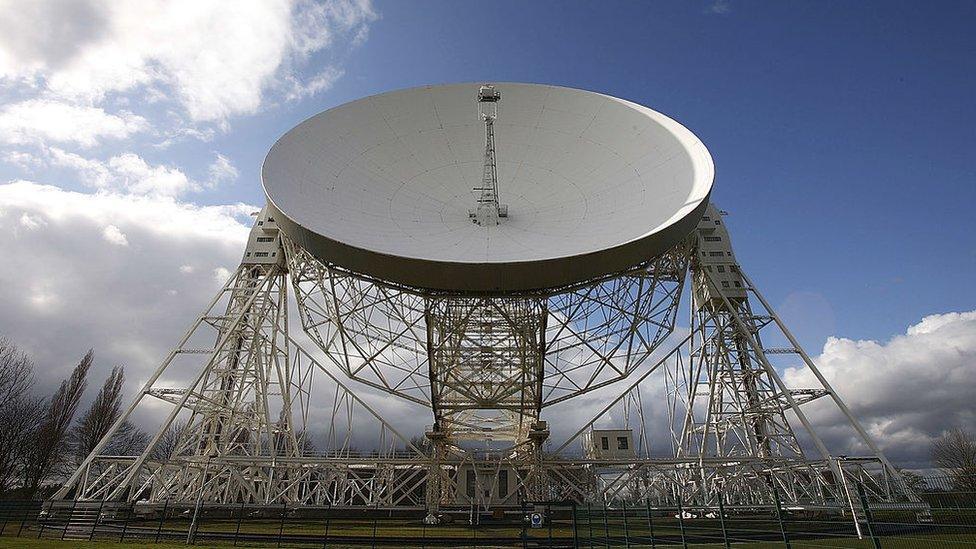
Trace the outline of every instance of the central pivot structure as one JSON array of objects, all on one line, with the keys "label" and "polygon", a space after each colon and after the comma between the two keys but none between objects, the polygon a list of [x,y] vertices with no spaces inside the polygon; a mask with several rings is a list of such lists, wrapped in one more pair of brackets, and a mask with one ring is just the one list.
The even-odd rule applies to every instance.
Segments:
[{"label": "central pivot structure", "polygon": [[494,86],[487,84],[480,87],[478,95],[479,111],[480,118],[485,122],[485,148],[483,174],[480,186],[472,189],[479,194],[477,208],[469,211],[469,215],[473,222],[481,226],[491,226],[498,225],[500,218],[508,217],[508,209],[506,205],[500,205],[498,195],[497,172],[494,129],[494,123],[497,117],[497,104],[500,100],[501,96]]},{"label": "central pivot structure", "polygon": [[[444,509],[520,509],[526,503],[558,500],[614,505],[758,506],[782,503],[793,508],[854,511],[859,495],[889,505],[917,505],[914,496],[739,265],[721,212],[710,201],[714,169],[703,143],[674,120],[640,105],[600,94],[558,87],[510,84],[430,86],[382,94],[338,107],[303,122],[276,142],[262,167],[267,206],[257,215],[239,268],[155,371],[135,400],[55,498],[61,500],[138,502],[147,505],[202,502],[424,510],[433,524]],[[163,416],[157,433],[140,456],[102,455],[115,430],[150,400],[147,415]],[[807,414],[811,403],[834,410],[867,455],[834,456]],[[810,369],[815,387],[788,387],[778,372],[787,367]],[[498,204],[497,169],[505,174],[507,198],[519,214],[499,223],[507,208]],[[469,212],[470,198],[457,184],[480,176],[478,210]],[[289,326],[289,307],[297,308],[302,330]],[[505,93],[505,117],[497,118],[499,89]],[[494,130],[504,136],[501,156],[496,158]],[[481,120],[469,115],[477,91]]]}]

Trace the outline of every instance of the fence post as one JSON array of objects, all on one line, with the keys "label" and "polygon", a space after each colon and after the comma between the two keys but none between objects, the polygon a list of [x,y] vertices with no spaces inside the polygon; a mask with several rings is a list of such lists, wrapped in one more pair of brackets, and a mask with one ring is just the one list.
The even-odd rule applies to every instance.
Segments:
[{"label": "fence post", "polygon": [[593,537],[592,514],[592,510],[591,503],[587,501],[587,510],[589,547],[592,549],[593,547]]},{"label": "fence post", "polygon": [[625,500],[622,500],[623,520],[624,529],[625,545],[628,549],[630,546],[629,530],[628,521],[628,512]]},{"label": "fence post", "polygon": [[[426,531],[427,521],[425,515],[422,520],[422,530],[421,545],[421,549],[426,549]],[[433,517],[433,513],[429,513],[432,515]]]},{"label": "fence post", "polygon": [[325,513],[325,530],[323,544],[323,549],[327,549],[328,545],[329,536],[330,522],[331,500],[327,502],[328,504]]},{"label": "fence post", "polygon": [[202,503],[202,487],[201,490],[201,494],[199,495],[194,508],[194,511],[191,522],[188,529],[186,541],[186,544],[190,544],[195,543],[195,532],[199,513]]},{"label": "fence post", "polygon": [[574,499],[571,503],[572,507],[572,517],[573,539],[573,549],[579,549],[578,535],[577,514],[577,505]]},{"label": "fence post", "polygon": [[873,524],[873,519],[865,492],[862,484],[859,480],[856,485],[857,490],[865,516],[867,532],[872,541],[874,549],[881,549],[881,545],[879,537],[875,535]]},{"label": "fence post", "polygon": [[682,504],[682,498],[679,496],[677,500],[678,512],[678,521],[680,532],[681,537],[682,545],[684,549],[688,549],[688,543],[686,537],[686,533],[684,523],[684,510]]},{"label": "fence post", "polygon": [[523,549],[527,549],[527,535],[526,524],[528,519],[525,500],[523,499],[521,502],[521,515],[520,519],[522,527],[521,533],[522,545]]},{"label": "fence post", "polygon": [[69,525],[74,516],[74,512],[76,508],[78,500],[77,499],[73,501],[71,509],[68,514],[68,518],[65,522],[60,538],[62,540],[64,540],[65,535]]},{"label": "fence post", "polygon": [[552,511],[551,502],[549,502],[545,505],[547,505],[546,518],[548,526],[548,543],[551,547],[553,543],[552,534]]},{"label": "fence post", "polygon": [[238,539],[243,517],[245,510],[245,502],[242,500],[234,537],[234,546],[236,547],[238,544]]},{"label": "fence post", "polygon": [[[36,520],[38,524],[38,534],[37,539],[40,539],[44,530],[46,521],[50,518],[50,512],[53,507],[53,501],[48,502],[47,517],[44,521],[40,521],[40,513],[44,512],[44,505],[42,504],[37,516]],[[29,512],[31,511],[27,507],[16,536],[19,538],[24,527]]]},{"label": "fence post", "polygon": [[730,549],[730,544],[726,528],[724,507],[723,500],[723,495],[719,491],[718,496],[719,514],[721,527],[724,544],[725,549]]},{"label": "fence post", "polygon": [[787,549],[792,549],[791,543],[786,530],[778,491],[774,483],[772,486],[775,504],[776,513],[784,544]]},{"label": "fence post", "polygon": [[605,538],[604,539],[604,545],[609,548],[610,546],[610,536],[608,522],[608,504],[606,500],[604,500],[603,505],[603,517]]},{"label": "fence post", "polygon": [[378,506],[378,500],[377,502],[377,506],[374,510],[373,524],[372,535],[371,548],[374,549],[376,548],[377,524],[379,511]]},{"label": "fence post", "polygon": [[93,526],[89,536],[88,541],[93,541],[95,531],[99,523],[102,513],[104,506],[105,501],[103,498],[100,502],[97,514],[95,518],[95,522]]},{"label": "fence post", "polygon": [[280,517],[279,530],[277,538],[277,547],[281,547],[281,536],[282,538],[284,524],[287,511],[287,502],[283,502],[281,515]]},{"label": "fence post", "polygon": [[167,515],[169,499],[167,498],[164,503],[164,507],[158,524],[157,531],[155,537],[154,543],[158,543],[161,532],[162,527]]},{"label": "fence post", "polygon": [[122,531],[120,537],[120,542],[123,541],[127,532],[127,528],[132,512],[133,508],[133,504],[126,503],[127,508],[125,508],[125,518]]},{"label": "fence post", "polygon": [[645,509],[648,532],[649,542],[652,549],[655,549],[656,545],[654,537],[653,521],[652,518],[649,497],[645,501]]}]

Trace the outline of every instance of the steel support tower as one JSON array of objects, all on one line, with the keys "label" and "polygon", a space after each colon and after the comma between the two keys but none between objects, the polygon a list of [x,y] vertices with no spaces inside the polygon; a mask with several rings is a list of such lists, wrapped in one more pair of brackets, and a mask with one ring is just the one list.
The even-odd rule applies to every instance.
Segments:
[{"label": "steel support tower", "polygon": [[[54,498],[83,501],[281,504],[384,509],[425,509],[432,523],[443,508],[514,508],[526,502],[562,500],[608,504],[767,505],[777,501],[804,508],[854,510],[853,482],[885,503],[915,505],[916,498],[737,262],[721,212],[703,196],[694,216],[656,252],[621,270],[543,290],[471,291],[424,287],[378,278],[333,262],[301,238],[292,239],[272,203],[257,215],[240,266],[146,382],[130,406]],[[495,131],[500,92],[485,84],[477,97],[485,132],[483,167],[476,208],[457,218],[486,241],[514,220],[499,202]],[[142,407],[164,418],[145,450],[138,456],[102,455],[114,433]],[[809,406],[829,406],[838,412],[865,453],[863,457],[835,456],[808,416]],[[816,387],[788,387],[779,373],[783,367],[808,367],[817,383]],[[429,426],[403,430],[403,418],[422,411]],[[686,330],[678,312],[688,287]],[[553,227],[568,223],[557,212]],[[296,319],[302,330],[289,331]]]},{"label": "steel support tower", "polygon": [[[55,499],[295,504],[390,508],[505,507],[527,500],[572,499],[581,502],[651,501],[661,503],[769,503],[775,495],[795,506],[850,508],[851,482],[863,482],[873,497],[887,502],[915,501],[899,476],[736,262],[719,210],[710,206],[695,233],[671,251],[618,275],[545,294],[503,298],[431,295],[360,276],[317,260],[283,235],[265,210],[256,219],[242,263],[145,384],[118,422],[56,495]],[[804,405],[823,398],[838,408],[869,453],[858,458],[832,455],[804,412]],[[100,454],[117,428],[151,400],[167,408],[163,422],[141,456],[113,456]],[[617,396],[564,441],[551,445],[545,410],[591,392],[612,390]],[[361,386],[429,407],[433,423],[424,440],[399,431],[365,399]],[[596,428],[609,420],[635,433],[634,452],[625,457],[595,455],[591,439]],[[669,440],[654,440],[642,400],[650,387],[666,388]],[[310,451],[307,420],[310,400],[330,401],[332,419],[323,451]],[[813,371],[819,387],[787,388],[773,363],[773,357],[792,357]],[[377,424],[381,444],[365,453],[355,447],[355,417]],[[289,293],[293,294],[302,327],[316,349],[310,353],[289,334]],[[691,281],[691,328],[683,338],[674,328],[685,282]],[[184,385],[173,387],[167,373],[180,358],[196,365]],[[331,383],[324,395],[312,387],[313,373]],[[776,332],[786,347],[764,347],[768,332]],[[611,418],[624,407],[632,410],[626,426]],[[465,441],[493,442],[483,448],[464,448]]]}]

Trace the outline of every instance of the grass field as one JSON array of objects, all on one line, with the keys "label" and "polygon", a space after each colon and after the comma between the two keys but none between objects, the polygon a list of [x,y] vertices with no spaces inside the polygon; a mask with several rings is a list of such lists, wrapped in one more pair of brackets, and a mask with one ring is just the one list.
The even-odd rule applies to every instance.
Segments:
[{"label": "grass field", "polygon": [[[238,547],[277,547],[276,538],[280,531],[284,536],[280,547],[322,547],[321,538],[328,534],[327,547],[337,549],[355,541],[371,546],[370,539],[375,535],[378,547],[418,547],[439,539],[441,547],[465,547],[474,544],[496,543],[498,547],[521,547],[520,538],[525,534],[529,546],[545,546],[549,540],[563,547],[570,547],[576,533],[581,548],[612,547],[647,547],[652,527],[645,514],[618,515],[594,513],[576,515],[575,525],[571,515],[554,515],[552,524],[539,529],[526,529],[513,517],[472,527],[468,526],[466,517],[456,517],[457,522],[427,527],[417,518],[380,517],[375,523],[372,517],[333,517],[283,516],[284,520],[267,517],[236,517],[203,514],[197,524],[198,542],[195,547],[216,549],[235,546],[229,540],[239,534]],[[87,549],[106,548],[187,547],[182,542],[190,525],[189,518],[172,516],[162,521],[141,517],[107,523],[98,532],[104,541],[83,542],[37,539],[37,524],[28,522],[26,527],[12,519],[0,537],[0,549],[11,548],[37,549],[50,547]],[[652,517],[655,546],[682,548],[681,539],[686,536],[689,548],[723,548],[723,532],[736,548],[761,549],[782,548],[780,523],[765,515],[739,515],[725,519],[705,518],[678,520],[676,516],[659,514]],[[875,532],[888,532],[879,540],[883,549],[959,548],[976,547],[976,517],[971,512],[939,511],[933,513],[935,524],[919,525],[908,522],[905,516],[892,513],[879,513],[875,520]],[[869,538],[857,539],[852,523],[835,517],[797,516],[783,522],[793,549],[876,549]],[[56,524],[47,526],[42,538],[57,537],[61,531]],[[304,537],[305,545],[287,540],[288,536]],[[126,537],[124,544],[117,542],[124,529]],[[206,538],[222,534],[221,542]],[[158,531],[161,544],[153,543]],[[22,527],[24,537],[15,537]]]},{"label": "grass field", "polygon": [[[188,546],[181,543],[177,544],[168,543],[150,544],[143,542],[131,542],[120,543],[113,541],[68,541],[22,538],[0,537],[0,549],[49,549],[53,548],[64,549],[145,549],[149,546],[161,549],[174,549],[179,548],[184,549]],[[233,544],[204,544],[193,545],[198,549],[225,549]]]},{"label": "grass field", "polygon": [[[0,549],[145,549],[149,547],[165,549],[187,548],[183,543],[162,543],[130,542],[120,543],[113,541],[67,541],[8,537],[4,536],[0,538]],[[881,548],[886,549],[960,548],[976,547],[976,541],[970,536],[938,535],[910,536],[895,538],[885,538],[881,540]],[[791,546],[796,549],[861,549],[874,548],[870,540],[842,539],[844,540],[815,540],[793,541]],[[782,549],[785,545],[781,542],[753,542],[734,544],[734,547],[745,549]],[[230,543],[199,543],[192,546],[201,549],[225,549],[234,545]],[[724,544],[688,544],[691,549],[720,548]],[[267,544],[239,543],[238,547],[256,548],[265,547],[276,547],[275,543]],[[629,546],[635,549],[649,546],[633,544]],[[339,549],[343,546],[329,544],[332,549]],[[282,544],[282,547],[302,547],[295,545]],[[456,547],[464,547],[463,541]],[[666,547],[658,543],[656,547]],[[588,547],[587,543],[580,547]]]},{"label": "grass field", "polygon": [[[128,541],[121,543],[113,540],[101,541],[66,541],[46,539],[19,538],[8,536],[0,536],[0,549],[145,549],[149,546],[161,549],[187,548],[182,542],[154,543],[143,541]],[[913,535],[881,538],[880,542],[883,549],[961,548],[976,547],[976,539],[969,535],[931,534],[929,535]],[[872,549],[875,545],[868,539],[814,539],[792,541],[791,546],[796,549]],[[745,549],[783,549],[783,542],[758,542],[734,543],[734,547]],[[201,542],[191,546],[202,549],[224,549],[235,546],[230,542]],[[277,543],[249,543],[241,542],[236,546],[248,548],[277,547]],[[688,547],[694,549],[717,548],[724,547],[723,543],[708,543],[706,544],[689,544]],[[315,545],[298,545],[283,543],[281,547],[314,547]],[[650,546],[631,542],[630,547],[635,549]],[[658,542],[655,547],[682,547],[678,544],[666,545]],[[460,538],[455,547],[465,547],[465,541]],[[344,546],[329,543],[329,548],[340,549]],[[579,547],[589,547],[589,543],[584,543]],[[601,543],[593,546],[600,547],[606,546]]]}]

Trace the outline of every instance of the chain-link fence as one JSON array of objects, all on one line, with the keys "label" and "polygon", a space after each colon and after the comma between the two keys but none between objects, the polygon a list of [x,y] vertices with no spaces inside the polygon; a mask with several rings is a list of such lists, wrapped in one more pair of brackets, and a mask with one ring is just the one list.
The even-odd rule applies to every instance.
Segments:
[{"label": "chain-link fence", "polygon": [[186,543],[211,543],[255,547],[341,547],[358,546],[439,547],[686,547],[887,548],[976,547],[976,493],[954,490],[952,482],[926,482],[918,488],[921,503],[895,505],[869,501],[858,489],[844,508],[791,507],[783,504],[766,506],[696,505],[655,506],[648,502],[615,503],[611,505],[562,502],[524,503],[520,508],[480,512],[473,509],[444,510],[437,525],[426,524],[423,510],[335,509],[329,507],[183,504],[131,505],[100,502],[0,502],[0,535],[37,538]]}]

